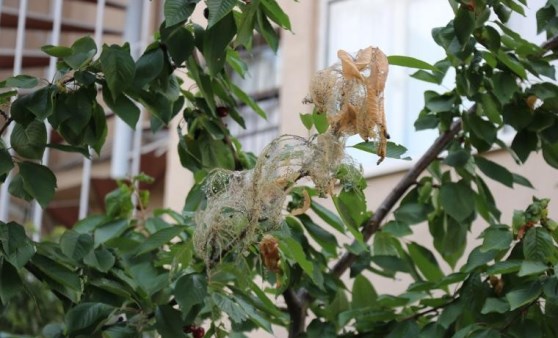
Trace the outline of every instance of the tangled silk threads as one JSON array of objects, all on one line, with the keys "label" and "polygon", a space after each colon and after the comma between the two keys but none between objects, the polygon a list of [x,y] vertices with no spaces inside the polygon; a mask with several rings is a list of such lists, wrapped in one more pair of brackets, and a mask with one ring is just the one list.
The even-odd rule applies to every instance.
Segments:
[{"label": "tangled silk threads", "polygon": [[207,201],[204,209],[198,211],[195,216],[196,228],[194,235],[195,252],[210,265],[219,260],[223,253],[236,248],[243,248],[247,245],[255,242],[258,235],[278,229],[282,221],[285,202],[290,191],[298,181],[303,179],[312,181],[317,191],[323,196],[331,192],[336,179],[336,172],[342,164],[354,166],[354,162],[344,152],[344,140],[330,133],[315,136],[309,140],[298,136],[284,135],[277,138],[264,149],[253,170],[233,171],[218,169],[211,172],[205,180],[204,189]]},{"label": "tangled silk threads", "polygon": [[357,52],[355,58],[342,50],[337,53],[341,62],[315,74],[311,84],[310,97],[305,101],[314,103],[319,112],[326,113],[330,127],[326,133],[307,139],[298,136],[284,135],[275,139],[261,153],[253,169],[241,171],[214,170],[205,178],[204,189],[206,197],[206,206],[197,212],[195,217],[196,229],[194,235],[195,252],[210,266],[218,262],[225,252],[241,250],[256,242],[258,237],[279,228],[282,222],[284,206],[289,193],[296,183],[304,179],[311,181],[320,195],[331,194],[336,180],[347,181],[362,179],[360,167],[344,151],[346,136],[358,134],[365,140],[373,139],[378,141],[378,153],[381,161],[385,155],[387,133],[384,113],[383,92],[387,75],[387,57],[377,48],[368,47]]}]

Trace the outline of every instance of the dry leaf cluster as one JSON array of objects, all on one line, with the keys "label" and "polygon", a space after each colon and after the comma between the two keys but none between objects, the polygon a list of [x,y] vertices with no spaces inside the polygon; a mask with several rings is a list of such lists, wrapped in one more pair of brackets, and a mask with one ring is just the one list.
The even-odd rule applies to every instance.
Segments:
[{"label": "dry leaf cluster", "polygon": [[386,124],[384,106],[384,92],[388,71],[388,61],[386,55],[378,48],[368,47],[357,51],[355,58],[345,51],[339,50],[337,54],[340,62],[318,72],[313,77],[310,88],[310,96],[304,101],[315,104],[318,113],[326,113],[330,125],[334,134],[350,136],[358,134],[366,141],[371,139],[378,142],[378,155],[380,159],[378,163],[382,161],[386,154],[386,147],[389,136]]}]

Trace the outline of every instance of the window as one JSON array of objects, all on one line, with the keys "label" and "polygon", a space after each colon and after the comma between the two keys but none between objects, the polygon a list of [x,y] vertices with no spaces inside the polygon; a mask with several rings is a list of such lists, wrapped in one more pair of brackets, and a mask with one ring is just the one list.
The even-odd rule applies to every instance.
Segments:
[{"label": "window", "polygon": [[244,151],[252,152],[257,155],[278,135],[279,131],[279,58],[269,46],[262,44],[258,46],[255,46],[251,52],[243,52],[241,55],[248,65],[248,71],[244,78],[240,77],[237,73],[233,73],[233,81],[242,89],[256,101],[267,114],[267,120],[263,119],[258,115],[248,106],[242,106],[239,110],[245,121],[246,129],[244,129],[235,122],[231,120],[227,121],[232,135],[238,138],[243,147]]},{"label": "window", "polygon": [[[431,63],[438,61],[445,56],[443,49],[436,45],[431,36],[432,27],[444,26],[453,16],[451,8],[446,2],[442,3],[438,0],[326,0],[325,18],[327,30],[325,38],[325,59],[322,68],[337,61],[337,50],[342,49],[351,53],[370,45],[381,48],[386,55],[409,55]],[[399,67],[391,66],[389,72],[385,94],[385,108],[389,133],[393,142],[401,144],[407,147],[412,158],[418,158],[436,136],[436,131],[415,132],[413,124],[424,104],[423,92],[428,89],[440,91],[439,87],[413,79],[408,76],[412,71]],[[349,148],[348,152],[357,160],[362,163],[366,175],[376,175],[408,166],[408,162],[386,159],[380,166],[376,166],[377,158],[367,153]],[[361,142],[360,137],[356,136],[349,139],[349,144]]]}]

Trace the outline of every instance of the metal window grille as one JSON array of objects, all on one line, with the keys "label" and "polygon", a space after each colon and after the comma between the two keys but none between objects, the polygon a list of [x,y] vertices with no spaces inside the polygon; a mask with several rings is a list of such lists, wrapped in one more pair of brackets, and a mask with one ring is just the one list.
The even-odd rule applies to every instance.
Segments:
[{"label": "metal window grille", "polygon": [[[146,46],[148,41],[152,6],[159,6],[148,0],[135,1],[117,0],[54,0],[46,1],[10,0],[0,0],[0,75],[4,78],[11,75],[27,73],[50,80],[54,79],[56,71],[56,58],[50,57],[40,52],[39,47],[46,44],[56,45],[61,44],[67,45],[80,36],[92,33],[100,51],[104,42],[118,43],[123,40],[131,42],[132,55],[137,58]],[[38,239],[42,230],[43,211],[37,202],[30,206],[10,197],[8,189],[11,178],[9,176],[0,188],[0,221],[17,220],[22,223],[32,221],[35,230],[34,237]],[[123,153],[113,155],[112,160],[124,160],[126,169],[125,174],[131,176],[138,174],[140,169],[140,159],[142,151],[142,120],[141,116],[135,131],[119,132],[118,128],[112,139],[113,145],[124,142],[128,144]],[[85,217],[88,213],[89,199],[91,184],[92,162],[85,158],[81,174],[79,209],[79,218]],[[65,14],[66,7],[84,6],[83,17],[68,18]],[[107,21],[107,12],[124,16],[122,28],[115,27],[115,22]],[[41,163],[49,166],[50,154],[47,147]],[[8,146],[11,131],[11,127],[2,137]],[[51,137],[51,129],[49,125],[47,134]]]},{"label": "metal window grille", "polygon": [[279,97],[279,80],[280,54],[275,54],[268,45],[261,45],[256,47],[249,53],[244,51],[243,56],[248,65],[248,74],[243,78],[237,74],[233,74],[233,81],[239,85],[239,87],[252,96],[261,107],[267,113],[267,120],[263,119],[250,108],[246,106],[240,107],[240,113],[243,117],[245,121],[246,129],[244,129],[233,121],[229,119],[228,124],[232,135],[238,138],[244,150],[255,154],[259,154],[263,148],[275,138],[279,132],[279,120],[280,116]]}]

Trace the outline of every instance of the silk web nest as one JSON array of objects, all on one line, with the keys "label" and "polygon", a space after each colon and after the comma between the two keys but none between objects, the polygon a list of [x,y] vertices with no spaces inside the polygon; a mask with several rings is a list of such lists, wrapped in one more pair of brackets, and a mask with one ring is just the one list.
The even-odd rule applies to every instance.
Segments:
[{"label": "silk web nest", "polygon": [[359,180],[362,168],[344,152],[346,137],[358,134],[365,140],[374,140],[378,142],[378,155],[381,161],[385,157],[388,134],[386,129],[383,92],[388,72],[387,58],[379,48],[369,47],[358,51],[354,57],[341,49],[338,53],[340,62],[316,73],[311,82],[310,93],[305,102],[314,104],[318,112],[327,114],[330,127],[326,133],[306,138],[290,135],[282,135],[271,142],[260,155],[253,169],[241,171],[214,170],[206,177],[203,188],[206,198],[206,206],[195,214],[196,229],[194,233],[195,252],[210,266],[219,261],[225,253],[244,249],[258,240],[262,235],[280,228],[284,215],[284,208],[290,191],[298,184],[310,181],[321,196],[333,193],[333,187],[337,180],[336,175],[341,166],[350,166],[358,175],[349,179]]}]

